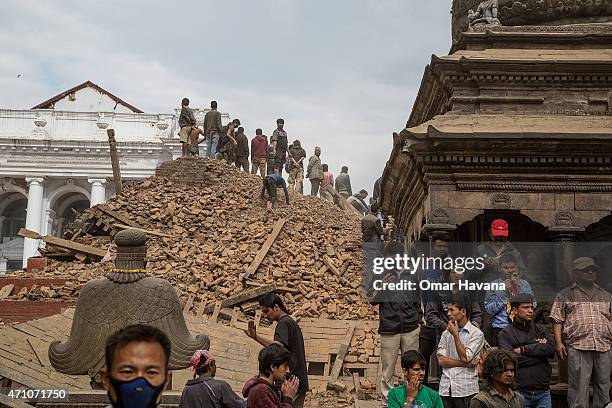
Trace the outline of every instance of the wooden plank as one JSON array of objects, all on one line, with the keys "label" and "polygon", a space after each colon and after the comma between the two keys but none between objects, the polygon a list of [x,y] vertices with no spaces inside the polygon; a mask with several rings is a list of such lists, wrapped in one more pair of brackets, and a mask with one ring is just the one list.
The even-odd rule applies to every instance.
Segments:
[{"label": "wooden plank", "polygon": [[255,323],[255,327],[258,327],[261,319],[261,314],[262,314],[260,309],[259,308],[256,312],[254,321]]},{"label": "wooden plank", "polygon": [[185,305],[183,310],[183,314],[187,314],[189,312],[193,305],[194,298],[195,298],[194,294],[190,294],[188,300]]},{"label": "wooden plank", "polygon": [[19,408],[32,408],[32,405],[27,404],[22,400],[15,398],[8,397],[8,396],[1,393],[0,394],[0,407]]},{"label": "wooden plank", "polygon": [[[246,301],[277,290],[277,284],[271,284],[247,290],[225,299],[221,302],[221,308],[230,307],[242,303]],[[211,307],[210,305],[206,308],[205,312],[209,312]]]},{"label": "wooden plank", "polygon": [[356,326],[356,321],[351,321],[349,328],[347,332],[346,336],[340,346],[331,372],[328,381],[328,388],[333,386],[333,384],[337,381],[347,352]]},{"label": "wooden plank", "polygon": [[361,218],[363,215],[354,207],[330,185],[320,190],[328,192],[334,198],[334,202],[342,209],[352,214],[357,215]]},{"label": "wooden plank", "polygon": [[342,276],[342,274],[339,270],[334,264],[330,257],[328,255],[324,255],[323,258],[323,262],[327,265],[343,284],[348,285],[348,280]]},{"label": "wooden plank", "polygon": [[238,320],[239,309],[238,307],[234,307],[233,310],[233,312],[230,324],[231,327],[235,327]]},{"label": "wooden plank", "polygon": [[213,323],[216,323],[219,315],[222,303],[221,301],[217,301],[215,304],[213,313],[210,321]]},{"label": "wooden plank", "polygon": [[203,317],[205,303],[203,299],[202,299],[198,307],[196,315],[197,319],[202,319],[202,315]]},{"label": "wooden plank", "polygon": [[357,372],[353,372],[355,373],[352,373],[353,381],[355,388],[357,399],[363,399],[365,398],[365,394],[361,386],[359,375]]},{"label": "wooden plank", "polygon": [[115,211],[111,210],[105,205],[98,205],[94,207],[100,210],[104,213],[114,218],[122,223],[122,224],[130,226],[130,227],[142,229],[142,226],[133,221],[127,217]]},{"label": "wooden plank", "polygon": [[120,229],[133,229],[146,233],[147,235],[151,235],[164,237],[173,238],[178,238],[178,237],[160,232],[156,231],[148,230],[143,228],[135,227],[129,225],[119,224],[115,223],[114,226]]},{"label": "wooden plank", "polygon": [[15,285],[14,284],[10,284],[2,287],[2,289],[0,289],[0,300],[10,296],[13,290]]},{"label": "wooden plank", "polygon": [[53,369],[49,359],[48,354],[49,343],[33,337],[28,337],[27,340],[29,344],[41,365],[41,366]]},{"label": "wooden plank", "polygon": [[263,260],[274,243],[276,239],[283,227],[286,221],[285,219],[279,219],[275,224],[273,230],[268,237],[264,243],[262,247],[256,256],[243,275],[241,280],[246,281],[250,275],[256,272],[259,266]]},{"label": "wooden plank", "polygon": [[107,250],[95,248],[91,246],[85,245],[60,238],[52,236],[42,236],[37,233],[33,231],[28,230],[24,228],[21,228],[18,233],[19,236],[35,239],[41,239],[45,242],[56,246],[73,250],[79,252],[96,256],[103,258],[106,254]]}]

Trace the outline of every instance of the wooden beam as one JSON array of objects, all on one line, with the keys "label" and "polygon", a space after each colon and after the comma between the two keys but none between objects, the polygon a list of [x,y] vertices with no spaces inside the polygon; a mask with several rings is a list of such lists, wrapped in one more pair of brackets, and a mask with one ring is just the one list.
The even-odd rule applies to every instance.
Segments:
[{"label": "wooden beam", "polygon": [[263,260],[274,243],[276,239],[284,225],[286,221],[285,219],[279,219],[275,224],[273,230],[269,235],[262,247],[254,259],[245,272],[242,277],[243,282],[247,280],[251,274],[255,273]]},{"label": "wooden beam", "polygon": [[[251,289],[242,292],[236,295],[228,297],[221,302],[221,308],[230,307],[242,303],[246,301],[277,290],[277,284],[270,284],[264,286]],[[206,308],[205,312],[209,311],[211,306],[210,305]]]},{"label": "wooden beam", "polygon": [[353,372],[352,374],[354,386],[355,386],[355,390],[357,399],[365,399],[365,394],[361,386],[361,385],[358,372]]},{"label": "wooden beam", "polygon": [[354,207],[330,185],[322,189],[322,190],[327,192],[333,196],[335,203],[342,209],[348,212],[356,215],[361,218],[364,216]]},{"label": "wooden beam", "polygon": [[183,310],[183,314],[186,315],[190,310],[193,305],[194,298],[195,298],[194,294],[190,294],[188,299],[185,305]]},{"label": "wooden beam", "polygon": [[100,210],[104,213],[114,218],[122,223],[122,224],[127,225],[134,228],[142,228],[142,226],[141,226],[127,217],[115,211],[111,210],[105,205],[100,204],[94,207]]},{"label": "wooden beam", "polygon": [[164,237],[173,238],[178,238],[178,237],[160,232],[156,231],[149,230],[128,225],[120,224],[115,223],[114,226],[115,227],[119,229],[133,229],[146,233],[147,235],[151,235]]},{"label": "wooden beam", "polygon": [[46,235],[48,236],[42,236],[35,232],[24,228],[21,228],[18,233],[19,236],[35,239],[40,239],[47,243],[63,248],[66,248],[78,252],[96,256],[102,258],[105,256],[107,251],[103,249],[99,249],[91,246],[85,245],[67,240],[57,237]]},{"label": "wooden beam", "polygon": [[328,379],[327,388],[333,388],[333,384],[337,381],[345,358],[356,326],[356,321],[351,321],[346,335],[343,341],[340,346],[333,365],[332,370]]},{"label": "wooden beam", "polygon": [[238,307],[234,307],[230,324],[230,327],[235,327],[238,320],[239,310],[239,308]]},{"label": "wooden beam", "polygon": [[258,327],[260,322],[262,313],[260,309],[257,309],[256,312],[254,321],[255,323],[255,327]]},{"label": "wooden beam", "polygon": [[120,195],[122,191],[122,183],[120,169],[120,165],[116,146],[115,133],[114,129],[107,129],[107,134],[109,143],[110,151],[110,155],[113,173],[113,180],[115,185],[115,189],[116,195]]},{"label": "wooden beam", "polygon": [[328,255],[324,255],[323,258],[323,262],[327,265],[343,284],[348,285],[349,283],[347,279],[343,277],[341,272],[340,271],[334,264],[332,260]]},{"label": "wooden beam", "polygon": [[198,307],[196,317],[199,319],[197,320],[202,319],[202,315],[203,317],[205,303],[203,299],[202,299]]},{"label": "wooden beam", "polygon": [[222,303],[221,301],[217,301],[215,304],[213,313],[210,320],[212,323],[216,323],[221,309],[221,305]]}]

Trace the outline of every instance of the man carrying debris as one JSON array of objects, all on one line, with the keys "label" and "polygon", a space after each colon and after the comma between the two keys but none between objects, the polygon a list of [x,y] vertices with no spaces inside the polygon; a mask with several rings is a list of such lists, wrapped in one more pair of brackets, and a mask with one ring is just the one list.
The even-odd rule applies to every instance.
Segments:
[{"label": "man carrying debris", "polygon": [[266,348],[275,342],[283,346],[291,353],[295,366],[293,373],[299,380],[299,387],[297,396],[293,399],[293,408],[302,408],[308,388],[308,382],[304,344],[303,336],[300,328],[298,324],[289,314],[281,298],[276,293],[269,293],[260,298],[259,305],[263,314],[270,322],[277,322],[274,335],[274,341],[265,338],[257,334],[254,321],[249,321],[248,329],[244,331],[249,337],[255,340]]},{"label": "man carrying debris", "polygon": [[301,146],[300,140],[296,139],[289,148],[289,152],[291,164],[291,169],[289,173],[288,182],[290,191],[295,192],[301,195],[303,194],[304,167],[303,162],[306,156],[306,152]]},{"label": "man carrying debris", "polygon": [[221,132],[223,128],[220,112],[217,109],[217,101],[211,101],[210,105],[211,109],[206,113],[203,126],[205,135],[208,141],[206,157],[210,158],[214,158],[216,153],[219,140]]},{"label": "man carrying debris", "polygon": [[282,170],[286,160],[288,145],[288,137],[286,131],[283,129],[284,125],[284,119],[280,118],[276,121],[278,127],[274,131],[271,138],[271,145],[272,143],[275,158],[274,173],[277,174],[282,175]]},{"label": "man carrying debris", "polygon": [[321,148],[319,146],[315,146],[314,154],[309,160],[309,164],[308,164],[306,177],[310,179],[311,185],[311,196],[317,196],[319,192],[320,185],[323,179],[324,174],[322,165],[320,157],[321,152]]},{"label": "man carrying debris", "polygon": [[179,118],[179,128],[180,126],[179,136],[182,148],[182,157],[188,157],[190,149],[189,146],[190,146],[189,141],[190,143],[191,132],[197,130],[195,117],[191,108],[189,108],[189,103],[190,103],[188,98],[183,98],[181,112]]},{"label": "man carrying debris", "polygon": [[350,178],[348,174],[348,166],[342,166],[341,172],[337,177],[335,181],[335,188],[338,193],[347,200],[352,194],[352,190],[351,185]]},{"label": "man carrying debris", "polygon": [[249,145],[247,136],[244,133],[244,127],[239,127],[235,138],[237,143],[235,153],[236,158],[235,163],[236,167],[248,173],[249,171],[249,159],[248,161],[249,153]]},{"label": "man carrying debris", "polygon": [[267,136],[263,134],[262,129],[256,129],[256,136],[252,139],[251,144],[251,154],[252,170],[251,174],[256,175],[259,169],[261,177],[265,177],[266,173],[266,168],[268,153],[268,141]]},{"label": "man carrying debris", "polygon": [[260,197],[263,201],[265,198],[265,193],[268,192],[268,198],[266,202],[267,209],[270,211],[277,198],[277,188],[282,186],[285,196],[285,200],[287,205],[289,205],[289,197],[288,192],[287,185],[284,179],[280,175],[276,174],[267,174],[263,179],[263,183]]},{"label": "man carrying debris", "polygon": [[368,206],[366,204],[364,200],[367,196],[368,195],[367,191],[362,189],[361,191],[356,194],[352,196],[347,199],[348,203],[349,203],[363,215],[367,214],[368,210]]}]

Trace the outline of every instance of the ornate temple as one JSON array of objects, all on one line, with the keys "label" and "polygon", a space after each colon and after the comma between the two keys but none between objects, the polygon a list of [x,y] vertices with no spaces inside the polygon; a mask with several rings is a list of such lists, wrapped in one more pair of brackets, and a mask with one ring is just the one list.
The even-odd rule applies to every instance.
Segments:
[{"label": "ornate temple", "polygon": [[[433,56],[424,73],[419,92],[405,128],[394,137],[394,147],[384,172],[382,191],[382,207],[397,218],[408,240],[426,240],[434,230],[451,232],[454,240],[462,242],[486,241],[489,224],[495,218],[502,217],[509,221],[511,241],[554,242],[555,264],[554,273],[558,287],[566,286],[573,257],[584,248],[574,242],[602,243],[589,246],[589,256],[609,254],[612,238],[612,0],[485,0],[454,0],[452,10],[453,38],[449,56]],[[537,263],[538,257],[523,253],[529,267]],[[604,268],[612,267],[612,258],[603,256]]]}]

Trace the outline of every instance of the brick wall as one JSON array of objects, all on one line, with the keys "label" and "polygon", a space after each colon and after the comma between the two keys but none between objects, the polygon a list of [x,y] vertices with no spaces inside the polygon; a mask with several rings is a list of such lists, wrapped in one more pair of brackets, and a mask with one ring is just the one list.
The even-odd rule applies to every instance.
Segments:
[{"label": "brick wall", "polygon": [[27,321],[39,319],[61,313],[66,309],[74,306],[77,302],[73,301],[22,301],[4,300],[0,302],[0,321],[7,323],[25,322]]}]

